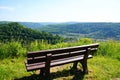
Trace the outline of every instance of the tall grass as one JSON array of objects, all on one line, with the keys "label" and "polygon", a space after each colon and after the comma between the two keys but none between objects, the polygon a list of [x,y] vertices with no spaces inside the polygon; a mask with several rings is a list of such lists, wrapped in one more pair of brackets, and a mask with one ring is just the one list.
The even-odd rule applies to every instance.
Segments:
[{"label": "tall grass", "polygon": [[39,41],[36,40],[27,45],[24,45],[24,46],[20,43],[22,42],[14,41],[13,41],[5,43],[0,43],[0,59],[8,58],[21,57],[21,56],[25,57],[26,53],[26,52],[30,51],[34,51],[43,50],[50,49],[61,48],[65,47],[78,46],[85,44],[88,44],[93,43],[93,40],[87,38],[84,38],[80,39],[78,41],[74,42],[69,42],[67,43],[63,42],[52,45],[53,44],[48,44],[47,42],[43,40]]},{"label": "tall grass", "polygon": [[[4,43],[0,43],[0,59],[9,58],[7,57],[11,58],[16,57],[21,57],[21,56],[25,57],[26,53],[26,52],[30,51],[34,51],[43,50],[50,49],[61,48],[74,46],[78,46],[86,44],[90,44],[94,42],[92,39],[84,38],[82,38],[75,42],[63,42],[52,45],[53,44],[48,44],[47,42],[43,40],[41,41],[37,41],[37,40],[30,43],[31,44],[25,45],[24,46],[20,43],[22,42],[15,41]],[[120,61],[120,42],[118,41],[113,40],[109,40],[104,42],[99,42],[100,44],[97,54],[97,55],[106,56],[119,59]]]},{"label": "tall grass", "polygon": [[109,40],[105,42],[100,42],[100,45],[98,50],[97,55],[105,56],[113,58],[116,58],[120,60],[120,42],[118,41],[113,40]]},{"label": "tall grass", "polygon": [[82,38],[80,39],[75,42],[63,42],[59,43],[52,45],[54,44],[49,44],[45,41],[44,40],[40,41],[37,41],[37,40],[31,43],[28,49],[28,51],[32,51],[41,50],[51,49],[62,48],[66,47],[79,46],[81,45],[93,43],[93,40],[91,39],[86,38]]},{"label": "tall grass", "polygon": [[18,78],[32,74],[30,73],[32,72],[28,73],[25,69],[26,69],[24,65],[25,58],[21,57],[19,58],[15,59],[17,58],[11,59],[13,58],[9,59],[11,58],[5,58],[7,59],[0,60],[0,80],[15,80],[13,79]]},{"label": "tall grass", "polygon": [[88,77],[92,76],[92,77],[96,78],[92,80],[117,80],[113,78],[120,78],[120,70],[119,65],[120,67],[120,61],[114,58],[109,57],[105,56],[96,56],[92,59],[88,60],[88,65],[89,69],[91,72],[88,76],[86,75]]},{"label": "tall grass", "polygon": [[13,41],[13,42],[4,43],[0,43],[0,59],[7,58],[12,58],[16,57],[25,56],[27,49],[26,51],[26,47],[25,49],[20,42]]},{"label": "tall grass", "polygon": [[49,48],[51,44],[49,44],[45,41],[44,40],[40,41],[34,40],[36,41],[31,42],[29,47],[27,49],[28,51],[32,51],[41,50],[49,49]]}]

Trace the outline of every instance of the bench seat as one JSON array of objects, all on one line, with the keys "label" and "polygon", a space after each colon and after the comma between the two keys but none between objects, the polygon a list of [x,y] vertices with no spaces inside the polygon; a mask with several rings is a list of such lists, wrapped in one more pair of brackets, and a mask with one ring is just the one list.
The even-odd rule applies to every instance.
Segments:
[{"label": "bench seat", "polygon": [[[56,66],[62,65],[68,63],[72,63],[73,62],[82,60],[84,57],[83,56],[85,55],[79,55],[81,56],[77,56],[66,58],[56,60],[52,60],[50,66],[52,67],[58,65]],[[45,67],[45,62],[39,62],[41,63],[28,64],[26,62],[27,70],[28,71],[37,70]],[[89,55],[88,58],[92,58],[92,55]]]}]

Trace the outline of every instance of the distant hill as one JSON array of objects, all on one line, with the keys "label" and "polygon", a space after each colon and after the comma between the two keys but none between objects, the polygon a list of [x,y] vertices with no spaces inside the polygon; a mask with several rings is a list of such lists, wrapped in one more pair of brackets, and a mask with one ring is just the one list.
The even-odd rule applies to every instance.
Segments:
[{"label": "distant hill", "polygon": [[67,37],[70,37],[68,36],[72,37],[76,36],[76,38],[85,37],[93,38],[98,39],[115,39],[120,40],[120,23],[79,23],[69,24],[65,23],[67,24],[61,24],[49,25],[42,27],[37,28],[42,31],[51,32],[49,33],[64,35]]},{"label": "distant hill", "polygon": [[[16,22],[26,27],[33,29],[38,29],[39,27],[43,27],[48,25],[52,25],[65,24],[75,24],[79,22]],[[0,21],[0,24],[6,23],[10,23],[14,21]]]},{"label": "distant hill", "polygon": [[14,40],[27,41],[42,40],[46,40],[50,43],[54,43],[52,44],[59,42],[60,42],[64,39],[63,38],[57,35],[53,35],[47,32],[44,32],[33,30],[29,28],[27,28],[20,24],[15,22],[3,22],[5,23],[1,23],[0,26],[0,41],[9,41]]},{"label": "distant hill", "polygon": [[18,23],[23,25],[29,28],[35,29],[36,28],[43,26],[43,24],[39,23],[27,22],[18,22]]},{"label": "distant hill", "polygon": [[38,29],[36,28],[43,27],[49,25],[59,24],[60,23],[48,22],[17,22],[25,26],[33,29]]},{"label": "distant hill", "polygon": [[36,30],[48,32],[53,34],[57,34],[68,38],[70,37],[71,38],[75,38],[73,39],[77,38],[86,37],[97,39],[113,39],[120,40],[120,23],[114,23],[98,22],[80,22],[82,23],[78,22],[60,22],[56,23],[52,22],[53,23],[49,22],[35,22],[37,23],[31,22],[17,22],[29,28],[35,29]]},{"label": "distant hill", "polygon": [[[35,22],[37,23],[33,22],[16,22],[24,26],[25,27],[27,27],[33,29],[40,27],[44,25],[47,25],[45,24],[39,23]],[[9,23],[13,22],[11,21],[0,21],[0,24]]]}]

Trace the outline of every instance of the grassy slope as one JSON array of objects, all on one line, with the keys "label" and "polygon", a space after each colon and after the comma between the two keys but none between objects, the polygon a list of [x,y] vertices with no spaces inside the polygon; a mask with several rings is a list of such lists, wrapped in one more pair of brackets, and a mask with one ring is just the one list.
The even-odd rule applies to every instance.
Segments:
[{"label": "grassy slope", "polygon": [[[93,58],[88,60],[89,75],[82,75],[81,71],[82,69],[80,63],[78,67],[80,71],[73,71],[71,74],[70,69],[72,66],[72,64],[68,64],[56,67],[53,67],[51,70],[51,79],[58,80],[82,80],[80,79],[87,80],[109,80],[115,78],[120,78],[120,67],[119,69],[120,63],[120,56],[119,58],[120,50],[120,42],[112,41],[107,41],[109,42],[104,42],[100,43],[100,46],[97,55]],[[7,58],[0,60],[0,80],[11,80],[15,79],[20,80],[40,80],[41,78],[45,79],[42,77],[41,77],[38,75],[39,71],[33,72],[26,72],[26,71],[25,67],[24,62],[26,59],[22,57],[18,57],[20,58],[13,58],[15,59]],[[62,43],[60,44],[54,45],[52,46],[53,48],[62,47],[68,46],[67,43]],[[72,46],[72,44],[70,45],[69,43],[69,46]],[[76,45],[79,44],[78,42]],[[83,40],[79,41],[82,42],[82,41]]]}]

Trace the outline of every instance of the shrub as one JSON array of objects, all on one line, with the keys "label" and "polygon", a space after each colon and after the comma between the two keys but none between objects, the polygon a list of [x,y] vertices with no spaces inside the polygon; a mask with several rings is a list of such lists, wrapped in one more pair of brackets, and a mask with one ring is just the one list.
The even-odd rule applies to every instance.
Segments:
[{"label": "shrub", "polygon": [[18,42],[12,41],[14,42],[2,43],[0,45],[0,59],[7,58],[8,57],[12,57],[10,58],[16,57],[25,56],[27,49],[26,51],[26,47],[25,49],[20,42]]}]

